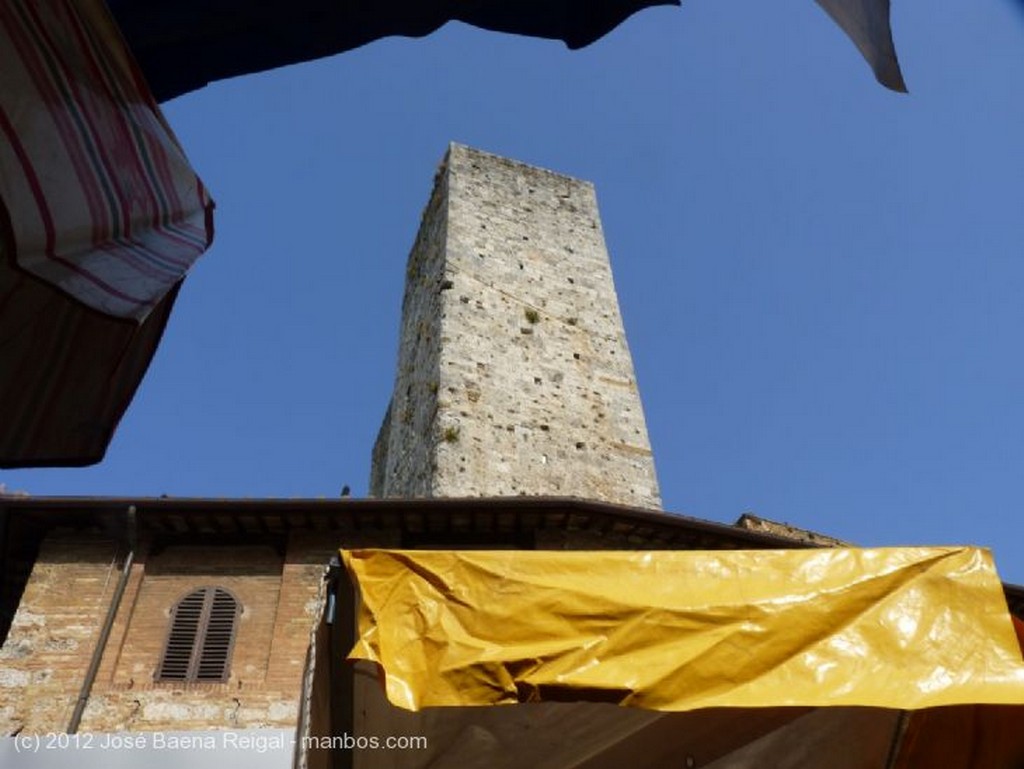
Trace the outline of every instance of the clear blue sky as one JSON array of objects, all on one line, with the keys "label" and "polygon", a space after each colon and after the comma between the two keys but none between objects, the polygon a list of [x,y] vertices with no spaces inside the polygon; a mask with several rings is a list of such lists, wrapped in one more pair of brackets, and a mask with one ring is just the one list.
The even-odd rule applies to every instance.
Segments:
[{"label": "clear blue sky", "polygon": [[911,95],[895,95],[878,86],[854,48],[812,1],[702,0],[643,12],[589,49],[570,53],[559,43],[497,35],[453,24],[426,40],[390,39],[338,57],[217,84],[166,104],[167,116],[217,201],[217,241],[188,279],[153,365],[102,463],[94,468],[0,472],[0,484],[37,495],[336,496],[344,483],[365,494],[371,447],[392,386],[404,265],[437,164],[450,139],[595,181],[667,510],[729,523],[746,510],[869,545],[967,543],[994,546],[1004,579],[1024,583],[1024,542],[1018,510],[1024,500],[1024,281],[1022,191],[1024,184],[1024,18],[1010,0],[894,4],[894,32]]}]

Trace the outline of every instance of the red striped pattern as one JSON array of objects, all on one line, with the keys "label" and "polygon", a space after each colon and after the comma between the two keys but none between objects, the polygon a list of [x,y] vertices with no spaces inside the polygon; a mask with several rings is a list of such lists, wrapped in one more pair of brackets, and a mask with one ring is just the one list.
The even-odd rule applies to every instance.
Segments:
[{"label": "red striped pattern", "polygon": [[158,109],[102,0],[3,0],[0,4],[0,137],[0,199],[9,211],[17,265],[95,309],[111,315],[142,320],[210,244],[212,203]]}]

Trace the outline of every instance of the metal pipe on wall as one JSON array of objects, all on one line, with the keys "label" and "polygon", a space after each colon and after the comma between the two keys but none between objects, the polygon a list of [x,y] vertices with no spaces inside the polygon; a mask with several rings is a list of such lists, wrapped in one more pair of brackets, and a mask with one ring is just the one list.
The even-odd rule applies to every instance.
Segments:
[{"label": "metal pipe on wall", "polygon": [[131,504],[126,511],[127,537],[127,552],[120,577],[110,604],[98,639],[68,726],[67,733],[72,734],[77,732],[97,674],[131,571],[136,547],[136,508]]}]

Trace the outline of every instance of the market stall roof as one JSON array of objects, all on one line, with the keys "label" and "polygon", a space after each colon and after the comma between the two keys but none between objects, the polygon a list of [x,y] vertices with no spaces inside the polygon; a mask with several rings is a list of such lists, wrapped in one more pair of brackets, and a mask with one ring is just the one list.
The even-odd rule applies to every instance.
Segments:
[{"label": "market stall roof", "polygon": [[[1024,665],[1021,626],[1009,616],[989,554],[976,548],[833,549],[795,551],[669,552],[482,552],[342,551],[358,595],[358,640],[349,658],[363,660],[355,678],[356,733],[426,734],[429,751],[388,756],[388,766],[606,767],[675,765],[709,767],[938,767],[959,769],[1018,765],[1024,757]],[[378,766],[376,755],[365,752],[357,765]],[[385,686],[379,687],[367,662],[378,666]]]},{"label": "market stall roof", "polygon": [[0,8],[0,467],[90,464],[100,460],[157,347],[184,274],[212,241],[212,202],[154,101],[103,0],[6,0]]},{"label": "market stall roof", "polygon": [[[239,0],[179,0],[175,2],[140,2],[136,0],[108,0],[109,6],[141,66],[155,96],[160,102],[202,87],[212,81],[340,53],[387,36],[425,36],[453,19],[489,30],[562,40],[572,49],[583,47],[602,37],[634,13],[651,6],[680,4],[680,0],[477,0],[468,3],[463,0],[394,0],[384,3],[342,3],[335,0],[266,0],[256,3]],[[867,60],[880,83],[894,90],[905,90],[892,41],[889,18],[889,0],[815,0],[848,35]]]},{"label": "market stall roof", "polygon": [[817,707],[838,705],[906,709],[982,703],[1024,705],[1024,661],[989,552],[970,547],[655,552],[343,551],[343,559],[360,592],[359,639],[351,656],[380,664],[389,701],[403,708],[576,700],[606,702],[658,711],[683,711],[714,707]]}]

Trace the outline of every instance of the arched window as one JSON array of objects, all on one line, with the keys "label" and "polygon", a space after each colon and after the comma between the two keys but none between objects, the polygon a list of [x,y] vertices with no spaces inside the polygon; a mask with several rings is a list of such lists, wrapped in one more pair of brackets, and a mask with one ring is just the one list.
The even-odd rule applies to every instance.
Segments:
[{"label": "arched window", "polygon": [[156,681],[209,682],[227,681],[229,675],[230,659],[240,607],[238,601],[225,589],[218,587],[204,587],[191,592],[178,601],[171,614],[170,631],[157,673]]}]

